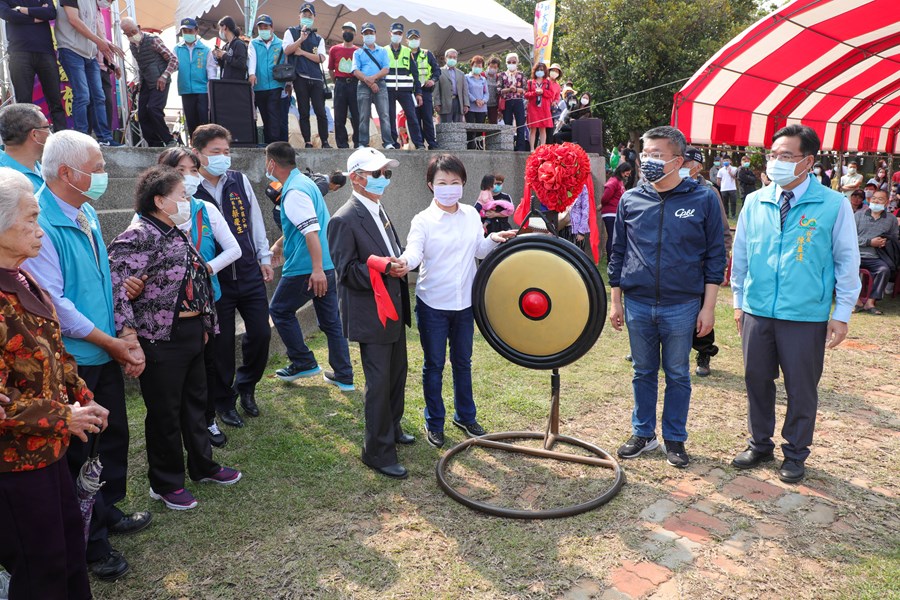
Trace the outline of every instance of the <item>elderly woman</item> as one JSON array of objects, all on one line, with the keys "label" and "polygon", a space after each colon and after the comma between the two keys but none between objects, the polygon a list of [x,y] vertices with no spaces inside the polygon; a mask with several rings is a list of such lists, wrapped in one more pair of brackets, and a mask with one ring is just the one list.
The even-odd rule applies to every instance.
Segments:
[{"label": "elderly woman", "polygon": [[150,496],[174,510],[187,510],[197,506],[196,498],[183,486],[185,473],[183,449],[187,451],[187,469],[192,480],[223,485],[235,484],[241,477],[241,472],[214,463],[205,420],[207,389],[204,349],[208,336],[214,333],[216,316],[209,265],[186,235],[177,227],[191,218],[191,206],[182,175],[173,168],[157,164],[141,174],[136,185],[136,211],[142,216],[110,244],[109,252],[113,286],[120,285],[128,276],[147,277],[143,293],[131,302],[117,296],[115,304],[116,329],[133,328],[147,358],[147,365],[139,380],[147,411],[145,429],[151,489]]},{"label": "elderly woman", "polygon": [[86,442],[88,433],[98,434],[106,426],[108,411],[92,401],[93,395],[78,376],[75,362],[63,346],[58,319],[53,304],[31,276],[18,268],[26,259],[38,255],[43,233],[37,222],[39,206],[27,177],[8,168],[0,168],[0,320],[4,326],[0,330],[0,505],[0,564],[11,574],[10,597],[90,599],[91,595],[86,566],[84,531],[71,477],[64,458],[72,434]]}]

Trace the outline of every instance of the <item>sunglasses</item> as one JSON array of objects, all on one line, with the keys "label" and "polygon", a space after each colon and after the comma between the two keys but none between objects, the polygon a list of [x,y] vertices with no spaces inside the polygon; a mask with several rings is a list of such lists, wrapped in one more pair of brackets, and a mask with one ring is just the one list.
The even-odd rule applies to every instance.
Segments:
[{"label": "sunglasses", "polygon": [[392,175],[392,171],[389,169],[380,169],[382,170],[375,171],[371,173],[372,177],[376,179],[381,178],[383,175],[385,179],[391,179]]}]

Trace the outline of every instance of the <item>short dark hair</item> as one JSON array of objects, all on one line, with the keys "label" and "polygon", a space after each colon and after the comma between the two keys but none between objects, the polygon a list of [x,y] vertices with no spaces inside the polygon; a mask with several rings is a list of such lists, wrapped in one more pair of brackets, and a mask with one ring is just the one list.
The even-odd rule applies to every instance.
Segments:
[{"label": "short dark hair", "polygon": [[30,103],[19,103],[9,105],[0,110],[0,137],[5,145],[12,146],[17,146],[25,143],[31,131],[44,126],[44,117],[39,107]]},{"label": "short dark hair", "polygon": [[296,157],[296,153],[293,147],[287,142],[280,141],[271,143],[266,147],[265,152],[267,160],[274,160],[277,165],[284,168],[290,167],[294,168],[297,166]]},{"label": "short dark hair", "polygon": [[347,178],[343,171],[339,170],[335,170],[329,174],[329,183],[337,185],[342,188],[346,184]]},{"label": "short dark hair", "polygon": [[804,156],[815,156],[819,151],[821,147],[821,143],[819,138],[814,129],[804,125],[797,124],[793,124],[784,127],[775,132],[772,138],[773,143],[781,137],[798,137],[800,140],[800,145],[801,151]]},{"label": "short dark hair", "polygon": [[201,151],[211,142],[216,139],[225,139],[230,145],[232,141],[232,137],[229,131],[225,128],[216,124],[207,124],[199,126],[195,129],[191,139],[193,147]]},{"label": "short dark hair", "polygon": [[434,156],[430,161],[427,168],[426,179],[426,184],[432,184],[438,171],[459,175],[465,185],[467,179],[466,170],[464,165],[459,158],[451,154],[442,153]]},{"label": "short dark hair", "polygon": [[159,154],[157,164],[176,168],[183,158],[188,157],[192,160],[195,168],[200,169],[201,163],[198,157],[186,147],[173,147],[165,150]]},{"label": "short dark hair", "polygon": [[172,167],[167,165],[155,165],[142,172],[138,177],[135,193],[135,211],[142,214],[152,214],[158,210],[155,201],[155,196],[168,196],[178,184],[184,181],[182,175]]},{"label": "short dark hair", "polygon": [[501,64],[501,60],[498,56],[494,55],[493,55],[488,59],[487,64],[490,65],[495,64],[499,66]]},{"label": "short dark hair", "polygon": [[626,161],[621,161],[617,166],[614,171],[614,175],[617,179],[622,180],[625,172],[633,172],[633,168],[631,164]]},{"label": "short dark hair", "polygon": [[491,174],[487,174],[482,177],[480,189],[483,191],[492,189],[495,183],[495,176]]}]

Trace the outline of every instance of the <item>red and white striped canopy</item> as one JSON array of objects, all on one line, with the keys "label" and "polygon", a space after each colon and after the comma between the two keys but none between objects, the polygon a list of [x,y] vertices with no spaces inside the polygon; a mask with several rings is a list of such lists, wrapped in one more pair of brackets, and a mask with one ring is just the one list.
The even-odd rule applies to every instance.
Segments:
[{"label": "red and white striped canopy", "polygon": [[671,123],[682,131],[692,143],[770,147],[772,134],[785,125],[800,123],[816,129],[824,150],[900,153],[900,0],[794,0],[744,31],[713,56],[675,96]]}]

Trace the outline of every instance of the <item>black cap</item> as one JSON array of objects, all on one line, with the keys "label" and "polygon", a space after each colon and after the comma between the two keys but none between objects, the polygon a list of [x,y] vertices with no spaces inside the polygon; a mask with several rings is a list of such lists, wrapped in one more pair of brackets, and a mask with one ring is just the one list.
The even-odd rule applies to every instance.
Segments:
[{"label": "black cap", "polygon": [[694,161],[702,164],[704,160],[702,151],[695,147],[688,147],[685,151],[684,156],[685,162]]},{"label": "black cap", "polygon": [[302,4],[299,11],[301,13],[307,11],[309,11],[314,17],[316,14],[315,8],[312,3],[307,2],[307,3]]},{"label": "black cap", "polygon": [[195,19],[190,18],[186,18],[181,20],[180,27],[182,29],[197,29],[198,25]]},{"label": "black cap", "polygon": [[421,38],[421,36],[419,30],[417,29],[411,28],[413,29],[408,30],[406,36],[407,34],[407,38],[409,38],[413,36],[420,38]]},{"label": "black cap", "polygon": [[399,31],[401,33],[405,32],[404,31],[404,27],[402,23],[396,22],[391,25],[390,31],[393,32]]},{"label": "black cap", "polygon": [[369,30],[378,33],[374,24],[370,22],[365,22],[367,23],[363,23],[360,29],[360,32],[363,33]]}]

